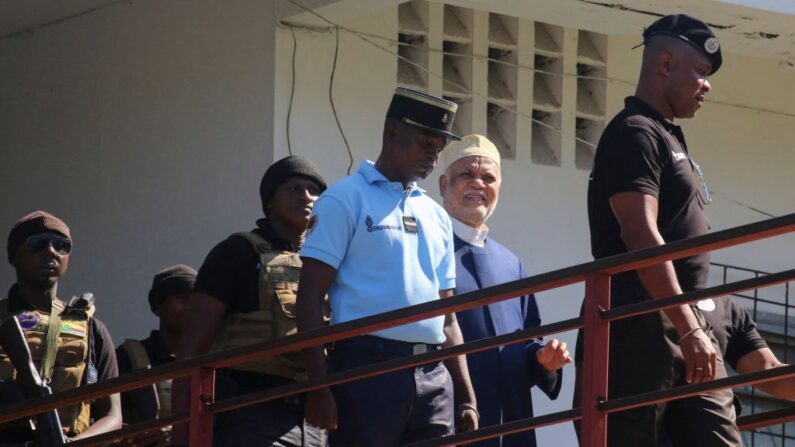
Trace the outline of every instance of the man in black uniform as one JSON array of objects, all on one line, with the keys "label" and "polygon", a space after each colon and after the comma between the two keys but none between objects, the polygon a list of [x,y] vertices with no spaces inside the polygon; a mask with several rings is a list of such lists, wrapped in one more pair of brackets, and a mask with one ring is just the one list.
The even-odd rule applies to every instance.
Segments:
[{"label": "man in black uniform", "polygon": [[[87,294],[65,302],[56,297],[58,282],[66,272],[72,247],[71,231],[63,221],[46,212],[36,211],[20,219],[9,233],[7,247],[8,259],[16,271],[17,281],[9,290],[7,299],[0,300],[0,322],[16,315],[31,350],[35,367],[55,392],[64,391],[87,384],[117,377],[118,369],[112,340],[105,325],[94,317],[93,295]],[[120,427],[122,422],[119,394],[59,409],[60,422],[69,438],[80,439],[112,431]],[[13,422],[0,427],[0,441],[9,443],[35,441],[35,436],[28,427]],[[0,388],[14,388],[15,369],[8,358],[0,349]],[[50,347],[47,342],[54,329],[57,343]]]},{"label": "man in black uniform", "polygon": [[[705,234],[710,228],[703,208],[710,200],[697,164],[690,157],[681,128],[673,123],[674,118],[692,118],[701,107],[711,86],[707,78],[718,70],[722,61],[719,42],[706,24],[687,15],[669,15],[658,20],[645,31],[643,61],[636,94],[626,99],[626,107],[607,126],[598,145],[589,182],[588,205],[592,252],[597,259]],[[716,348],[716,342],[695,306],[684,306],[621,321],[611,324],[609,379],[609,399],[668,388],[685,383],[698,383],[726,375],[722,358]],[[721,391],[677,401],[611,414],[608,424],[609,446],[656,446],[658,432],[663,425],[678,428],[670,431],[675,446],[741,446],[730,391]],[[705,254],[613,276],[610,305],[615,306],[676,295],[706,286],[709,256]],[[578,363],[582,360],[582,345],[578,342]]]},{"label": "man in black uniform", "polygon": [[[301,264],[298,254],[315,199],[327,186],[315,165],[309,160],[296,156],[289,156],[271,165],[262,178],[260,189],[263,211],[266,217],[257,221],[257,228],[249,232],[234,234],[214,247],[200,268],[186,321],[191,330],[183,333],[180,350],[180,357],[188,357],[212,351],[219,351],[284,336],[295,332],[294,306]],[[303,423],[303,397],[292,396],[224,413],[217,417],[214,432],[214,446],[264,445],[322,445],[323,433]],[[305,379],[306,372],[300,353],[290,353],[220,370],[216,376],[216,401]],[[173,389],[175,410],[185,404],[185,389],[180,384]],[[177,433],[177,441],[182,442],[182,433]]]},{"label": "man in black uniform", "polygon": [[[184,316],[197,274],[193,268],[180,264],[166,268],[154,276],[148,299],[151,311],[159,318],[159,330],[152,330],[148,338],[141,340],[126,339],[116,350],[120,374],[165,364],[174,361],[184,326]],[[124,424],[133,424],[171,415],[171,379],[157,384],[122,393],[122,405]],[[167,442],[169,430],[158,430],[137,437],[136,441],[140,444],[145,441],[150,444]]]},{"label": "man in black uniform", "polygon": [[[738,303],[733,297],[727,297],[715,300],[706,300],[698,302],[698,307],[707,323],[712,329],[726,363],[739,374],[746,374],[787,366],[779,360],[759,333],[756,324],[743,306]],[[795,378],[787,379],[757,384],[756,388],[776,397],[795,401]]]},{"label": "man in black uniform", "polygon": [[[745,374],[778,368],[786,365],[779,360],[759,333],[756,324],[743,306],[738,303],[733,297],[726,297],[715,300],[709,299],[698,302],[697,306],[714,335],[726,364],[730,365],[733,370],[740,374]],[[771,395],[782,399],[795,400],[795,378],[781,380],[757,384],[755,388]],[[687,427],[671,425],[665,428],[670,431],[687,429]],[[671,445],[665,440],[660,443],[660,447]],[[686,433],[674,433],[674,437],[686,436]]]}]

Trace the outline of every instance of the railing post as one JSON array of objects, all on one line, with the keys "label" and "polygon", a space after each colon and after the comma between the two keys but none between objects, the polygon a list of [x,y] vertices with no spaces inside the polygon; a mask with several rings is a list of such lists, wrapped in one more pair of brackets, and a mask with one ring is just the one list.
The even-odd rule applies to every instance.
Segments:
[{"label": "railing post", "polygon": [[211,447],[213,442],[213,416],[209,409],[209,404],[214,402],[214,388],[215,372],[214,368],[200,367],[191,376],[189,412],[190,410],[189,435],[189,445],[192,447]]},{"label": "railing post", "polygon": [[607,447],[607,413],[599,410],[597,406],[600,401],[606,400],[608,389],[609,334],[609,321],[603,319],[600,314],[602,310],[607,310],[610,305],[610,275],[599,273],[589,274],[586,280],[584,308],[584,337],[582,387],[582,400],[580,404],[582,411],[582,431],[581,435],[583,447]]}]

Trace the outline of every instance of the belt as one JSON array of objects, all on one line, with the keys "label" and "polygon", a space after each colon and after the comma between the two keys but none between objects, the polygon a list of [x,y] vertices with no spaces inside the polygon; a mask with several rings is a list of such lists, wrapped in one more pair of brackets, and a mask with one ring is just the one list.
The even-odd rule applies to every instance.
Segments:
[{"label": "belt", "polygon": [[[216,378],[216,386],[221,382],[226,380],[235,382],[233,395],[229,396],[223,396],[223,399],[249,393],[296,383],[294,380],[278,376],[248,371],[224,369],[219,369]],[[304,401],[304,394],[302,394],[286,396],[287,397],[271,400],[274,402],[282,402],[292,405],[303,405]]]},{"label": "belt", "polygon": [[344,345],[349,348],[356,349],[358,346],[371,351],[379,351],[392,354],[398,356],[408,356],[421,354],[440,349],[440,345],[435,344],[408,342],[390,339],[369,335],[365,335],[341,341],[335,343],[335,346]]}]

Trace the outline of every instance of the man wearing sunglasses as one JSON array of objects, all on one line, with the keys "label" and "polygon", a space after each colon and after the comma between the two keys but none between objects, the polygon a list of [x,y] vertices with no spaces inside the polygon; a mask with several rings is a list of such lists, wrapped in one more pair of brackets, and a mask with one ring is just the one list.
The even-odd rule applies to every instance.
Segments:
[{"label": "man wearing sunglasses", "polygon": [[[16,270],[17,281],[9,290],[7,299],[0,300],[0,323],[11,317],[17,318],[30,348],[35,367],[44,381],[49,384],[55,393],[118,376],[118,368],[112,340],[104,324],[92,316],[94,312],[93,297],[89,294],[63,301],[57,297],[58,282],[66,272],[72,247],[72,241],[69,228],[63,221],[46,212],[37,211],[20,219],[9,233],[7,246],[8,260]],[[67,436],[74,439],[80,439],[115,430],[121,426],[122,418],[119,394],[59,409],[60,421]],[[6,442],[21,442],[34,441],[35,437],[27,425],[13,422],[0,427],[0,439]],[[8,388],[16,373],[8,358],[4,354],[0,359],[0,381]]]},{"label": "man wearing sunglasses", "polygon": [[[588,188],[588,207],[592,252],[597,259],[703,235],[709,231],[710,225],[704,211],[709,198],[700,170],[692,159],[681,128],[672,120],[694,117],[712,88],[708,78],[720,68],[722,59],[719,42],[708,26],[700,20],[681,14],[662,17],[645,30],[641,71],[635,95],[627,98],[625,107],[606,127],[596,150]],[[668,388],[688,383],[700,383],[727,375],[714,335],[696,306],[683,306],[612,323],[610,336],[609,399]],[[736,423],[731,391],[719,391],[675,401],[612,414],[608,421],[609,446],[656,446],[658,432],[665,426],[675,446],[742,446]],[[612,307],[671,296],[704,288],[707,282],[709,255],[703,254],[612,276],[611,303]],[[577,343],[577,362],[583,361],[582,343]]]}]

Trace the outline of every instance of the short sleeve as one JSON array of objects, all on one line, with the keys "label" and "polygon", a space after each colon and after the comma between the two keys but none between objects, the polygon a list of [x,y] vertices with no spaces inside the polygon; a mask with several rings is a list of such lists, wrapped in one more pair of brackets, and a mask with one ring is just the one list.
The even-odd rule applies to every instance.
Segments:
[{"label": "short sleeve", "polygon": [[608,197],[621,192],[639,192],[658,197],[660,189],[661,175],[664,167],[669,157],[665,157],[661,142],[647,130],[637,126],[629,126],[624,128],[614,143],[605,147],[605,175]]},{"label": "short sleeve", "polygon": [[198,272],[194,290],[199,293],[207,294],[219,300],[228,306],[230,312],[250,312],[256,309],[258,305],[256,291],[259,259],[249,243],[241,237],[231,236],[214,247],[208,254]]},{"label": "short sleeve", "polygon": [[120,376],[122,374],[128,373],[132,371],[132,363],[126,351],[120,344],[115,351],[117,361],[117,365]]},{"label": "short sleeve", "polygon": [[725,356],[725,361],[728,363],[736,370],[737,364],[742,357],[754,351],[768,347],[767,343],[758,332],[756,324],[746,310],[736,302],[732,302],[731,322],[731,328]]},{"label": "short sleeve", "polygon": [[324,194],[315,202],[307,231],[307,235],[301,250],[301,257],[316,259],[338,270],[346,254],[356,228],[356,219],[347,201],[340,201],[337,197]]},{"label": "short sleeve", "polygon": [[455,255],[454,240],[451,221],[447,217],[446,221],[445,238],[445,252],[438,267],[437,266],[436,274],[439,281],[439,290],[445,290],[454,289],[456,285],[455,260]]},{"label": "short sleeve", "polygon": [[112,339],[104,323],[96,319],[92,319],[95,331],[93,342],[96,355],[96,365],[99,381],[105,380],[118,377],[119,373],[117,360]]}]

